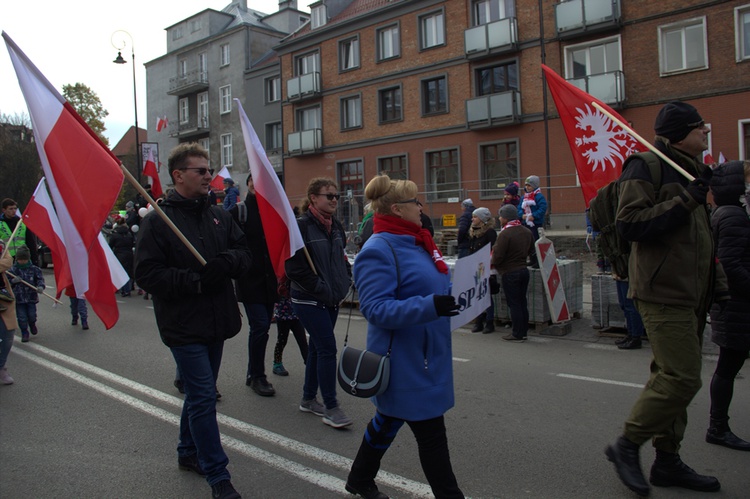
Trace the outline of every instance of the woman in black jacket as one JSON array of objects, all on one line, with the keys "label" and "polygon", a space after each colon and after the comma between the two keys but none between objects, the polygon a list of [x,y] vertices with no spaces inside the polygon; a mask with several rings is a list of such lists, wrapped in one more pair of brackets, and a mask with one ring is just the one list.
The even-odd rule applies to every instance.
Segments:
[{"label": "woman in black jacket", "polygon": [[720,346],[720,354],[710,387],[711,404],[710,413],[710,425],[706,435],[707,442],[739,450],[750,451],[750,442],[745,441],[733,434],[728,425],[728,410],[733,394],[734,380],[750,353],[750,268],[750,218],[740,199],[744,199],[750,178],[750,162],[733,161],[722,164],[714,171],[711,183],[711,190],[717,207],[712,214],[712,226],[718,250],[717,254],[728,279],[731,298],[722,308],[715,304],[711,310],[712,341]]}]

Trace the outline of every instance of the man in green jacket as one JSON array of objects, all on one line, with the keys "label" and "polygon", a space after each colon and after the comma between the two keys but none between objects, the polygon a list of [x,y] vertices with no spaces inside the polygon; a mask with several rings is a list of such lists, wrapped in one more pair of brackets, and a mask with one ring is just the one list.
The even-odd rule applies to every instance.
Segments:
[{"label": "man in green jacket", "polygon": [[640,157],[630,161],[621,178],[617,225],[620,234],[632,243],[629,265],[630,286],[628,297],[633,299],[642,318],[653,350],[650,378],[625,423],[622,436],[605,450],[608,459],[613,462],[622,482],[639,495],[648,495],[649,487],[640,468],[639,447],[650,439],[656,450],[656,458],[650,472],[650,483],[656,486],[676,486],[702,491],[718,491],[721,483],[714,477],[700,475],[682,462],[678,453],[687,423],[687,407],[701,387],[701,350],[707,312],[713,300],[720,302],[729,298],[726,277],[716,260],[706,199],[712,170],[697,159],[707,147],[709,129],[695,107],[683,102],[670,102],[659,111],[655,124],[655,147],[696,178],[691,182],[661,160],[661,179],[652,179],[648,165]]}]

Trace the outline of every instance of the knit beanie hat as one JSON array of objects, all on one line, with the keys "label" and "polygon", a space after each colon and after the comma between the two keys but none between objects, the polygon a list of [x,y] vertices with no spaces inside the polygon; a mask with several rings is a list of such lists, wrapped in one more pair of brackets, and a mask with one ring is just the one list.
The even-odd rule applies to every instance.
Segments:
[{"label": "knit beanie hat", "polygon": [[480,207],[473,211],[472,215],[480,219],[483,223],[487,223],[491,220],[492,216],[490,210],[484,207]]},{"label": "knit beanie hat", "polygon": [[466,198],[461,204],[462,207],[465,208],[469,207],[473,207],[473,202],[471,198]]},{"label": "knit beanie hat", "polygon": [[660,136],[667,138],[671,143],[676,143],[682,141],[693,129],[698,128],[705,122],[693,105],[678,101],[674,101],[667,104],[660,110],[656,118],[654,126],[655,133]]},{"label": "knit beanie hat", "polygon": [[525,183],[530,185],[535,189],[539,188],[539,185],[540,181],[539,177],[535,175],[530,175],[532,176],[527,177]]},{"label": "knit beanie hat", "polygon": [[514,205],[510,204],[506,204],[501,207],[498,212],[498,216],[505,219],[509,221],[516,220],[518,219],[518,213],[517,209]]},{"label": "knit beanie hat", "polygon": [[29,248],[25,245],[22,245],[17,249],[16,254],[16,260],[29,260],[30,258],[30,252]]},{"label": "knit beanie hat", "polygon": [[504,189],[504,192],[509,194],[512,196],[517,196],[519,191],[519,186],[517,182],[513,182]]}]

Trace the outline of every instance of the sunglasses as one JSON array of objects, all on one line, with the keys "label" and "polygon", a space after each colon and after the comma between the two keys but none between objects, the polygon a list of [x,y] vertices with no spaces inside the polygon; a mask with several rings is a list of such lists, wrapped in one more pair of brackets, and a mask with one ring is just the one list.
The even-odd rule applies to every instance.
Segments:
[{"label": "sunglasses", "polygon": [[330,201],[335,200],[339,200],[341,196],[340,194],[329,194],[331,193],[326,194],[322,193],[318,193],[317,196],[324,196]]},{"label": "sunglasses", "polygon": [[406,204],[413,203],[417,205],[418,206],[422,206],[421,202],[416,198],[413,198],[402,201],[398,201],[394,204]]},{"label": "sunglasses", "polygon": [[202,168],[196,168],[187,167],[183,168],[179,168],[179,170],[183,171],[188,170],[193,170],[197,171],[200,176],[204,176],[207,172],[208,173],[213,176],[215,170],[214,169],[206,168],[200,167]]}]

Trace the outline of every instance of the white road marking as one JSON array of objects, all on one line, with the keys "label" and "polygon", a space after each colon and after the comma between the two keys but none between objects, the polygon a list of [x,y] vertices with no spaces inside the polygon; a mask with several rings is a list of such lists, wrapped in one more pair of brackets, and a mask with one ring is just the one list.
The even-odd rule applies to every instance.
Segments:
[{"label": "white road marking", "polygon": [[642,384],[633,383],[597,378],[561,373],[549,373],[557,377],[573,379],[577,380],[594,382],[613,385],[630,387],[642,389],[645,386]]},{"label": "white road marking", "polygon": [[471,359],[457,358],[459,357],[454,357],[451,359],[455,362],[469,362],[470,360]]},{"label": "white road marking", "polygon": [[582,347],[585,348],[591,349],[608,350],[617,350],[617,346],[616,345],[594,344],[587,344]]}]

